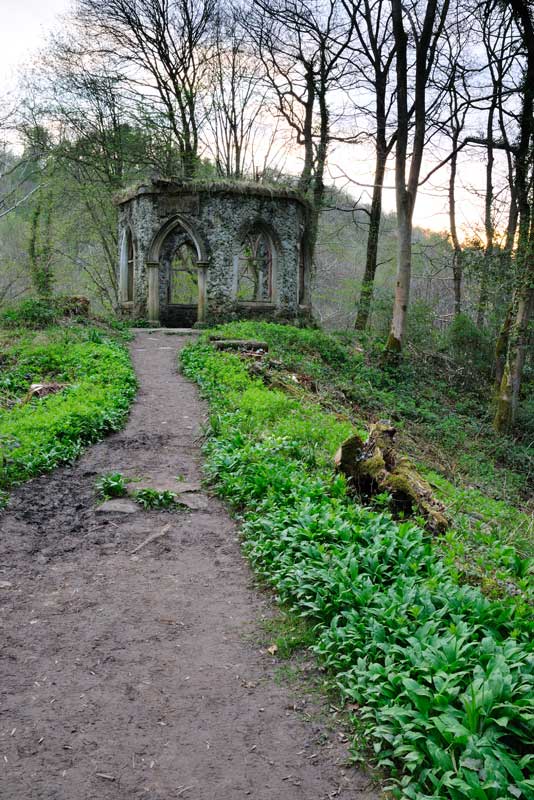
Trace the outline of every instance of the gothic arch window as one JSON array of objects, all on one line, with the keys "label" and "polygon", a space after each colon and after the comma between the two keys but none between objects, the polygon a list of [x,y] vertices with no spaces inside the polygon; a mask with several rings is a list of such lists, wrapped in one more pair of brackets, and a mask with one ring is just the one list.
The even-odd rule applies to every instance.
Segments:
[{"label": "gothic arch window", "polygon": [[256,229],[250,232],[243,241],[238,260],[237,293],[237,300],[241,302],[271,302],[273,298],[273,270],[274,250],[271,238],[264,231]]},{"label": "gothic arch window", "polygon": [[198,279],[197,256],[196,249],[191,242],[187,241],[179,245],[174,252],[171,260],[169,269],[168,302],[171,305],[195,305],[198,301]]},{"label": "gothic arch window", "polygon": [[134,271],[135,257],[132,233],[129,227],[125,231],[122,241],[120,267],[120,295],[122,303],[131,303],[134,299]]}]

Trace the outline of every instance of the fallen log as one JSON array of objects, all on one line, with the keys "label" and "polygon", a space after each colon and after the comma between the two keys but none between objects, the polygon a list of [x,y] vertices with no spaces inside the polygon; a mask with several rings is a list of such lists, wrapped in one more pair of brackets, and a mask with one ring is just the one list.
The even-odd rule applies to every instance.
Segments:
[{"label": "fallen log", "polygon": [[268,344],[263,341],[251,340],[223,339],[209,337],[216,350],[229,350],[233,349],[237,350],[258,351],[260,350],[264,352],[268,352]]},{"label": "fallen log", "polygon": [[394,514],[420,514],[425,518],[428,529],[439,534],[447,529],[449,523],[444,513],[445,507],[434,496],[430,485],[419,473],[407,457],[398,454],[395,447],[396,429],[387,421],[381,421],[371,426],[366,442],[358,435],[352,436],[343,443],[335,455],[335,468],[348,478],[350,489],[365,501],[379,494],[386,493],[391,496],[391,509]]}]

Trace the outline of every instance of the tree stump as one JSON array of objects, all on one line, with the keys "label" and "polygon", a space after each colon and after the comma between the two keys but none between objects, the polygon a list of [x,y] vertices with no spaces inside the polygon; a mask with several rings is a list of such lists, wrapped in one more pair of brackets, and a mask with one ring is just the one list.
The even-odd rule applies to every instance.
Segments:
[{"label": "tree stump", "polygon": [[406,514],[420,513],[425,519],[428,529],[439,534],[448,528],[448,521],[444,513],[444,506],[435,498],[428,482],[421,477],[409,459],[398,454],[395,447],[396,429],[387,421],[380,421],[371,426],[366,442],[356,434],[343,443],[337,452],[335,458],[336,469],[348,478],[350,488],[365,501],[381,493],[388,493],[391,497],[391,507],[394,514],[402,512]]}]

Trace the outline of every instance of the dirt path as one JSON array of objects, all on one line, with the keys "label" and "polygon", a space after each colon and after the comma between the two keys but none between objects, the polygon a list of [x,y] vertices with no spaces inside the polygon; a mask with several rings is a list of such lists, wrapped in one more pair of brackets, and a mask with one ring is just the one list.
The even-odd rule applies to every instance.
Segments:
[{"label": "dirt path", "polygon": [[[238,798],[308,800],[336,797],[353,800],[376,797],[366,776],[342,766],[347,747],[316,718],[317,701],[308,701],[305,714],[295,708],[294,692],[275,678],[280,665],[266,652],[260,619],[273,613],[270,600],[253,588],[251,574],[240,553],[235,526],[221,503],[199,492],[192,495],[199,510],[175,512],[96,513],[93,484],[100,473],[116,470],[157,483],[179,476],[192,483],[200,479],[198,438],[205,410],[194,387],[176,373],[176,353],[186,337],[140,333],[131,347],[141,387],[126,430],[91,448],[74,467],[62,469],[18,489],[0,523],[0,797],[4,800],[106,800],[114,798],[160,800],[233,800]],[[169,533],[131,555],[137,544],[170,522]]]}]

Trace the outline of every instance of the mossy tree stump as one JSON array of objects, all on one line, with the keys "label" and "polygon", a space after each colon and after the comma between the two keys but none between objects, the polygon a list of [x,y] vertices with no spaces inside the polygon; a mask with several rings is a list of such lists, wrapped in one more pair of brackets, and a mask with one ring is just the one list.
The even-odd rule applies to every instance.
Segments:
[{"label": "mossy tree stump", "polygon": [[364,441],[360,436],[355,435],[346,440],[337,451],[335,458],[336,469],[348,478],[350,489],[360,496],[363,500],[367,500],[379,494],[388,493],[391,497],[391,506],[394,514],[402,513],[407,514],[419,513],[425,518],[428,529],[435,533],[443,532],[449,525],[444,513],[444,506],[435,498],[428,482],[421,477],[409,459],[397,453],[395,446],[396,429],[387,421],[381,421],[371,426],[368,439]]}]

